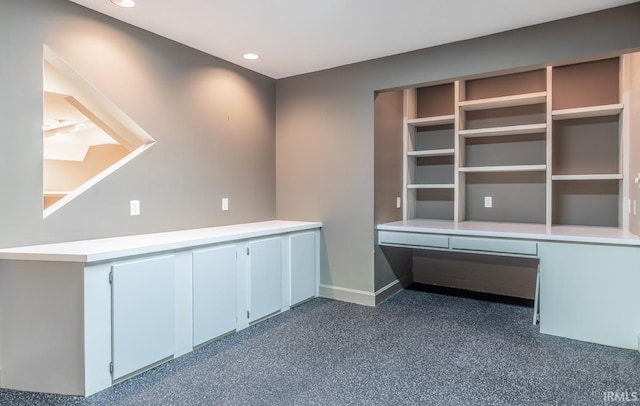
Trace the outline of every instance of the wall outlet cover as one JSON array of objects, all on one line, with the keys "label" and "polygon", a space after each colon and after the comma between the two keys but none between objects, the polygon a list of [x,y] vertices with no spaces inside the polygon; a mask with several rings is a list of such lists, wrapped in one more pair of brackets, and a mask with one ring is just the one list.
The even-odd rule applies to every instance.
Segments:
[{"label": "wall outlet cover", "polygon": [[221,208],[224,212],[225,211],[229,210],[229,205],[228,207],[229,201],[229,199],[227,198],[222,198]]},{"label": "wall outlet cover", "polygon": [[130,203],[130,214],[131,216],[135,216],[140,215],[140,201],[138,200],[131,200]]},{"label": "wall outlet cover", "polygon": [[484,207],[487,208],[492,208],[492,197],[490,196],[488,196],[484,198]]}]

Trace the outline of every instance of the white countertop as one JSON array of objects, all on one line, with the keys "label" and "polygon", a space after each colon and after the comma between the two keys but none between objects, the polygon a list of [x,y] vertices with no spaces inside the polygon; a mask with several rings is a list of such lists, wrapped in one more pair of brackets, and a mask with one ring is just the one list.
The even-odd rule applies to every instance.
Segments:
[{"label": "white countertop", "polygon": [[451,221],[437,220],[413,219],[411,220],[379,224],[376,229],[383,231],[392,231],[470,236],[527,239],[541,241],[576,242],[585,243],[623,245],[640,246],[640,238],[634,234],[616,228],[602,227],[570,226],[557,226],[547,227],[541,224],[507,223],[468,221],[457,223]]},{"label": "white countertop", "polygon": [[88,263],[157,252],[176,250],[219,243],[291,232],[322,228],[322,222],[305,222],[274,220],[269,221],[196,229],[99,239],[10,248],[0,250],[0,259],[11,260],[25,260],[75,262],[81,262]]}]

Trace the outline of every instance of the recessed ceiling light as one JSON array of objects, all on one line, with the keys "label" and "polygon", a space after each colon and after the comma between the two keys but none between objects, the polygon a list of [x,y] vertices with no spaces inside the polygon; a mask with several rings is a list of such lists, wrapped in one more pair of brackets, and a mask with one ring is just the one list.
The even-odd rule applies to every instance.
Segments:
[{"label": "recessed ceiling light", "polygon": [[259,59],[259,55],[252,53],[247,53],[243,55],[243,58],[250,60],[254,60]]},{"label": "recessed ceiling light", "polygon": [[111,0],[112,3],[118,6],[126,8],[130,8],[135,7],[135,1],[133,0]]}]

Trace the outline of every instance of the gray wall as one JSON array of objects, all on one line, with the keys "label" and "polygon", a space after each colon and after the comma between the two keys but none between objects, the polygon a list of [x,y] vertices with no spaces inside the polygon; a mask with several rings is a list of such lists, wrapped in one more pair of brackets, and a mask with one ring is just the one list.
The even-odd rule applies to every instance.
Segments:
[{"label": "gray wall", "polygon": [[442,80],[581,58],[640,47],[640,3],[494,35],[285,79],[277,81],[277,217],[323,220],[328,260],[323,266],[321,283],[338,287],[372,292],[382,287],[374,281],[384,281],[374,274],[374,91]]},{"label": "gray wall", "polygon": [[[227,62],[109,18],[64,0],[3,1],[0,7],[0,120],[3,124],[0,136],[0,188],[3,198],[0,213],[0,247],[192,228],[275,219],[275,80],[238,67]],[[42,69],[43,43],[48,46],[158,141],[152,148],[46,219],[42,219]],[[129,199],[140,199],[142,215],[135,217],[128,216]],[[222,213],[220,206],[221,197],[230,198],[230,210]]]}]

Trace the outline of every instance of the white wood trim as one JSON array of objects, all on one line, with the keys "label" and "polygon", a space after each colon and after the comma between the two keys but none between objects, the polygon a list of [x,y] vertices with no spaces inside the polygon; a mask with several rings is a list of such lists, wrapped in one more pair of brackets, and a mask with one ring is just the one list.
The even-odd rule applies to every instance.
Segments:
[{"label": "white wood trim", "polygon": [[394,281],[374,292],[369,292],[361,290],[346,288],[330,285],[319,284],[320,297],[343,301],[368,306],[375,306],[394,294],[408,286],[412,281],[412,276],[409,275]]},{"label": "white wood trim", "polygon": [[55,191],[57,190],[50,191],[46,190],[42,193],[45,195],[66,195],[73,192],[74,191]]},{"label": "white wood trim", "polygon": [[539,92],[506,96],[472,100],[460,101],[459,104],[460,109],[467,111],[501,108],[545,103],[547,96],[547,91]]},{"label": "white wood trim", "polygon": [[415,127],[424,127],[441,125],[448,124],[453,124],[455,116],[454,114],[437,116],[418,118],[408,119],[407,124]]},{"label": "white wood trim", "polygon": [[577,174],[575,175],[552,175],[552,180],[557,181],[565,181],[588,180],[619,180],[623,179],[623,174]]},{"label": "white wood trim", "polygon": [[[630,147],[631,121],[630,114],[631,110],[630,105],[631,85],[631,55],[627,54],[620,57],[620,77],[619,84],[620,86],[619,95],[621,103],[621,112],[619,118],[619,170],[623,177],[626,181],[622,182],[621,188],[619,192],[620,196],[619,209],[619,226],[625,231],[629,231],[629,225],[631,212],[630,189],[631,186],[630,181]],[[622,106],[629,106],[628,108],[622,108]]]},{"label": "white wood trim", "polygon": [[375,298],[375,293],[359,290],[321,284],[319,288],[320,297],[353,303],[368,306],[375,306],[376,303]]},{"label": "white wood trim", "polygon": [[494,166],[472,167],[463,167],[459,168],[460,172],[468,173],[472,172],[476,173],[487,172],[521,172],[546,171],[546,165],[509,165],[505,166]]},{"label": "white wood trim", "polygon": [[618,115],[623,109],[623,103],[619,103],[617,104],[611,104],[607,105],[583,107],[558,110],[552,111],[553,120],[562,120],[593,117],[610,116]]},{"label": "white wood trim", "polygon": [[454,110],[455,114],[454,133],[454,219],[454,223],[465,220],[465,174],[459,171],[460,166],[464,166],[465,158],[464,152],[465,140],[459,136],[460,130],[465,129],[465,112],[460,109],[460,101],[465,99],[465,81],[454,81]]},{"label": "white wood trim", "polygon": [[413,281],[412,273],[399,279],[393,281],[387,285],[375,291],[375,304],[377,305],[392,296],[396,293],[402,290],[411,284]]},{"label": "white wood trim", "polygon": [[509,126],[462,130],[459,131],[459,135],[466,138],[479,137],[501,136],[514,135],[538,133],[546,132],[547,127],[547,123],[541,123],[537,124],[530,124]]},{"label": "white wood trim", "polygon": [[545,220],[546,226],[550,227],[553,222],[553,189],[552,185],[553,163],[553,136],[552,113],[553,91],[553,68],[549,65],[546,69],[546,86],[547,92],[546,115],[547,128],[546,129],[546,165],[547,165],[545,189],[546,193],[545,200],[546,204],[545,211]]},{"label": "white wood trim", "polygon": [[455,184],[410,184],[406,186],[409,189],[451,189],[455,188]]},{"label": "white wood trim", "polygon": [[407,153],[413,150],[411,139],[411,131],[415,131],[415,128],[410,128],[407,122],[409,117],[415,117],[416,111],[416,90],[412,88],[403,90],[403,164],[402,162],[403,168],[402,215],[404,220],[408,219],[413,211],[414,211],[415,203],[410,197],[406,186],[410,182],[409,177],[409,164],[410,164]]},{"label": "white wood trim", "polygon": [[455,151],[454,147],[449,149],[426,150],[412,151],[408,151],[406,156],[413,157],[421,157],[442,156],[455,155]]}]

